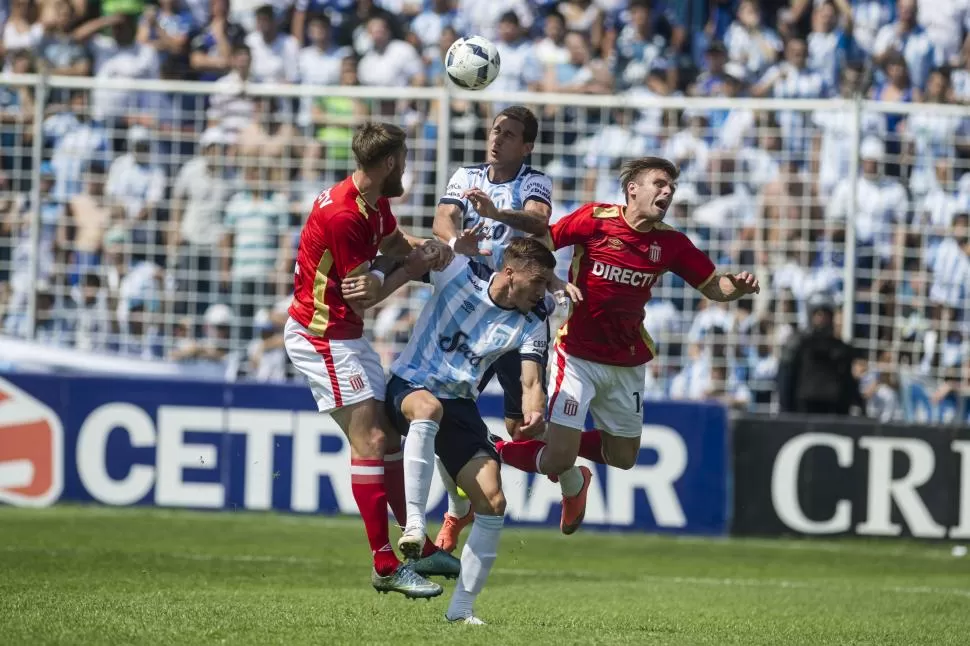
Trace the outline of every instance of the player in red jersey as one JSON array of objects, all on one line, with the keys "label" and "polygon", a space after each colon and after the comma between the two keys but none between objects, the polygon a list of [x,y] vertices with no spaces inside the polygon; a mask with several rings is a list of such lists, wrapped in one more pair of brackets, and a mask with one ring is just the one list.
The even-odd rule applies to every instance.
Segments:
[{"label": "player in red jersey", "polygon": [[[584,293],[584,300],[574,304],[555,341],[551,372],[547,427],[544,439],[497,443],[503,461],[521,470],[584,480],[579,495],[563,498],[561,531],[571,535],[582,522],[591,474],[589,468],[573,466],[577,456],[627,470],[635,465],[640,447],[645,364],[655,357],[655,346],[644,328],[644,307],[651,297],[651,289],[664,272],[673,271],[710,300],[731,301],[760,290],[757,278],[749,273],[718,273],[709,257],[694,246],[687,236],[662,222],[674,194],[679,171],[674,164],[662,158],[648,157],[626,162],[619,177],[626,197],[626,205],[588,203],[551,226],[550,233],[555,249],[576,245],[569,278]],[[589,411],[598,430],[582,432]]]},{"label": "player in red jersey", "polygon": [[[414,239],[398,228],[387,198],[402,196],[407,137],[402,129],[389,124],[367,123],[356,131],[351,145],[359,168],[349,177],[318,195],[301,235],[295,272],[294,295],[284,333],[287,355],[307,380],[320,412],[329,413],[349,439],[351,451],[351,481],[353,494],[364,522],[374,560],[372,584],[380,592],[396,591],[411,597],[439,596],[443,588],[425,579],[420,573],[457,576],[460,565],[456,558],[437,550],[428,539],[421,560],[402,567],[390,544],[387,513],[388,503],[403,526],[406,519],[400,437],[384,433],[389,427],[382,408],[386,383],[379,357],[364,336],[362,314],[366,308],[380,301],[410,280],[447,265],[454,254],[443,242]],[[403,265],[391,272],[391,268],[403,260]]]}]

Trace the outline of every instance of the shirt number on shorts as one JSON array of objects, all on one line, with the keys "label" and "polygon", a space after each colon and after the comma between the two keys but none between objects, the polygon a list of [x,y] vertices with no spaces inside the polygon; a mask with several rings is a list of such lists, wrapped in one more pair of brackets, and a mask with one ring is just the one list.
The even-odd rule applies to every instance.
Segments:
[{"label": "shirt number on shorts", "polygon": [[638,414],[642,412],[642,406],[641,395],[638,391],[634,393],[635,405],[635,410]]}]

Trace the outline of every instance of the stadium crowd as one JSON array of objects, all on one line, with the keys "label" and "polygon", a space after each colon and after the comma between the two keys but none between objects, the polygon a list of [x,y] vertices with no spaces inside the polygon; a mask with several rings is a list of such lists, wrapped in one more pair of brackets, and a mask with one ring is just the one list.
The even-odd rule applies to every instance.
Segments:
[{"label": "stadium crowd", "polygon": [[[491,114],[505,105],[486,101],[491,92],[518,91],[630,96],[637,108],[537,107],[542,129],[531,163],[554,177],[554,218],[589,200],[619,201],[616,171],[624,158],[658,152],[681,165],[681,181],[668,221],[685,230],[721,265],[759,267],[766,288],[762,300],[727,306],[706,303],[666,276],[647,309],[647,327],[660,345],[660,358],[649,366],[648,395],[692,399],[716,398],[741,408],[769,409],[784,345],[808,320],[806,302],[820,291],[853,307],[853,344],[860,353],[855,366],[870,413],[889,420],[899,414],[896,378],[901,365],[941,383],[935,396],[970,387],[970,225],[970,118],[933,107],[970,103],[970,3],[963,0],[489,0],[277,0],[267,5],[245,0],[102,0],[0,0],[2,76],[0,104],[0,325],[5,335],[25,335],[27,293],[37,290],[36,339],[52,346],[217,366],[227,374],[274,381],[291,377],[281,342],[299,225],[317,191],[351,170],[350,140],[354,124],[370,116],[396,121],[431,149],[413,147],[407,193],[395,208],[409,228],[427,232],[437,199],[435,174],[480,161]],[[502,72],[480,102],[452,101],[449,137],[451,168],[435,168],[436,108],[430,101],[358,99],[322,91],[295,101],[251,91],[262,82],[317,86],[434,87],[445,83],[441,54],[457,37],[479,33],[498,43]],[[874,100],[929,105],[911,114],[864,111],[858,179],[849,178],[854,118],[850,110],[662,109],[642,105],[657,96],[819,99],[861,95]],[[416,284],[386,302],[369,326],[386,362],[403,346],[429,288]],[[98,88],[98,78],[212,81],[210,92],[151,92]],[[94,77],[91,90],[54,88],[42,99],[10,75],[42,71],[59,76]],[[843,293],[847,221],[854,221],[856,289]],[[38,283],[30,284],[30,213],[39,211]],[[40,176],[40,204],[31,205],[31,177]],[[43,99],[41,123],[35,123],[35,102]],[[850,207],[853,181],[859,208]],[[41,161],[31,152],[40,137]]]}]

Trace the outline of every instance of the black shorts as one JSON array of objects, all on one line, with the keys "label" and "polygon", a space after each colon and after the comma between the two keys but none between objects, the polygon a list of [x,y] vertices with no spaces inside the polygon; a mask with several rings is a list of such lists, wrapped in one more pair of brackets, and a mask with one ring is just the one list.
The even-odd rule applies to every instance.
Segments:
[{"label": "black shorts", "polygon": [[[443,415],[435,441],[435,451],[452,478],[456,479],[458,473],[479,451],[483,451],[495,460],[500,461],[496,448],[490,439],[488,429],[482,418],[475,401],[468,399],[440,399],[443,410]],[[400,409],[406,395],[425,388],[409,382],[393,374],[388,384],[384,403],[386,412],[392,424],[405,437],[409,429],[409,422]]]},{"label": "black shorts", "polygon": [[[494,376],[497,376],[504,393],[504,415],[506,419],[523,420],[521,374],[521,357],[518,350],[507,352],[491,365],[484,375],[478,387],[479,393],[484,390]],[[546,389],[546,368],[548,364],[548,349],[543,355],[543,359],[540,365],[540,378],[544,392]]]}]

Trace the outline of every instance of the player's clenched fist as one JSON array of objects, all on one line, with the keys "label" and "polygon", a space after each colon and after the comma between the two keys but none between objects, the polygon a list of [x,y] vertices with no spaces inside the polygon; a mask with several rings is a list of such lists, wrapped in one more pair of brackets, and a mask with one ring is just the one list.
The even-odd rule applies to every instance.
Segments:
[{"label": "player's clenched fist", "polygon": [[758,279],[749,272],[745,271],[734,275],[728,274],[726,276],[732,283],[737,290],[744,294],[760,293],[760,287]]},{"label": "player's clenched fist", "polygon": [[431,270],[436,271],[441,271],[450,264],[454,257],[454,251],[447,245],[436,239],[428,239],[419,247],[420,253],[424,254]]},{"label": "player's clenched fist", "polygon": [[351,302],[356,306],[365,309],[374,305],[378,300],[382,282],[373,274],[369,273],[367,274],[345,278],[341,283],[341,291],[343,296],[346,301]]}]

